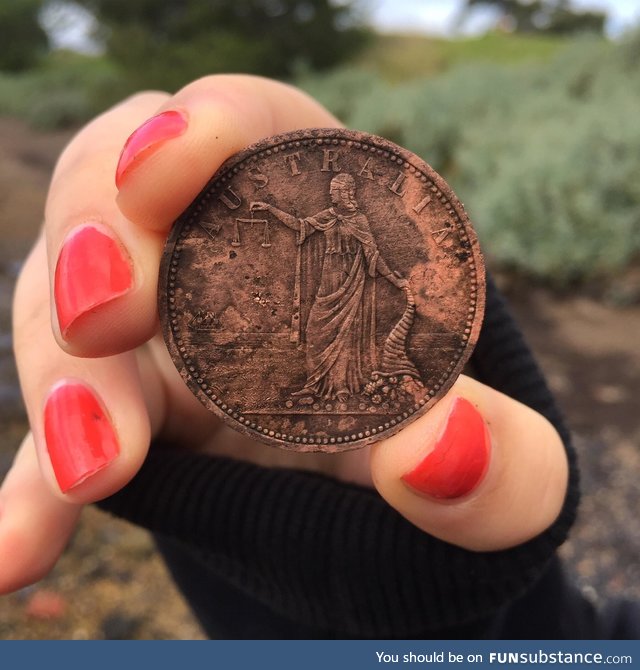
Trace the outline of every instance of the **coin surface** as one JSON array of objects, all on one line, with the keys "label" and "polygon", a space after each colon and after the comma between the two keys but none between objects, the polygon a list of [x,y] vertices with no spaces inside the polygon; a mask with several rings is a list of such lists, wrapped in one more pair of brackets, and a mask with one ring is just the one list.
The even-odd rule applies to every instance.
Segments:
[{"label": "coin surface", "polygon": [[334,452],[359,447],[392,435],[432,407],[458,377],[477,340],[484,310],[484,266],[477,239],[462,206],[443,179],[420,158],[382,138],[343,129],[307,129],[269,138],[229,158],[173,227],[164,252],[159,281],[159,312],[168,349],[183,379],[202,403],[237,429],[271,445],[293,450]]}]

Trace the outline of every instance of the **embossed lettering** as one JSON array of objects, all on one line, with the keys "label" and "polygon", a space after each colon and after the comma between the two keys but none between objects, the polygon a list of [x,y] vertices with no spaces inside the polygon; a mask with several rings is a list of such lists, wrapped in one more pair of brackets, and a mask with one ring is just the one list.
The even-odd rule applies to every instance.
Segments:
[{"label": "embossed lettering", "polygon": [[393,184],[388,189],[400,197],[404,196],[405,192],[406,191],[401,188],[407,176],[401,171],[400,171]]},{"label": "embossed lettering", "polygon": [[247,173],[248,178],[252,181],[257,189],[264,188],[268,184],[269,180],[268,176],[261,172],[260,172],[259,168],[255,167],[248,170]]},{"label": "embossed lettering", "polygon": [[211,222],[203,219],[202,221],[197,223],[200,227],[211,239],[215,241],[215,237],[219,232],[221,228],[221,224],[215,222]]},{"label": "embossed lettering", "polygon": [[300,152],[298,151],[284,156],[284,161],[288,164],[291,171],[291,176],[295,176],[301,174],[298,163],[300,160]]},{"label": "embossed lettering", "polygon": [[332,149],[324,149],[323,165],[322,166],[321,171],[327,171],[340,172],[340,168],[337,163],[339,156],[339,151]]},{"label": "embossed lettering", "polygon": [[419,214],[424,208],[425,206],[431,202],[431,196],[427,196],[424,198],[417,204],[413,207],[413,211]]},{"label": "embossed lettering", "polygon": [[234,210],[239,208],[242,203],[242,199],[229,187],[225,191],[220,194],[218,199],[226,205],[230,210]]},{"label": "embossed lettering", "polygon": [[432,236],[434,237],[436,244],[441,245],[451,232],[450,224],[444,224],[447,226],[432,232]]},{"label": "embossed lettering", "polygon": [[358,172],[358,175],[367,179],[373,180],[374,176],[372,170],[368,167],[371,161],[371,157],[368,157],[360,172]]}]

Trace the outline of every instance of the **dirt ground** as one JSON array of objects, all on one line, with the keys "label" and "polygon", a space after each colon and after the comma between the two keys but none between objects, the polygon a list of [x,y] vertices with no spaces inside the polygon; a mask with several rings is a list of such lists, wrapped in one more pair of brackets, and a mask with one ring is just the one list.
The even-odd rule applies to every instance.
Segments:
[{"label": "dirt ground", "polygon": [[[640,599],[640,521],[637,512],[640,495],[637,480],[640,473],[640,415],[637,398],[640,394],[640,305],[614,307],[585,296],[559,297],[541,289],[519,290],[509,296],[515,312],[573,428],[581,460],[584,496],[579,519],[571,538],[562,551],[579,586],[595,600],[622,595]],[[78,531],[60,563],[44,581],[10,596],[0,597],[0,639],[198,639],[203,635],[173,585],[147,533],[90,508],[85,511]],[[49,177],[56,157],[70,136],[66,133],[35,133],[17,121],[0,119],[0,386],[0,475],[6,471],[26,427],[11,356],[10,315],[10,294],[22,259],[38,231]]]}]

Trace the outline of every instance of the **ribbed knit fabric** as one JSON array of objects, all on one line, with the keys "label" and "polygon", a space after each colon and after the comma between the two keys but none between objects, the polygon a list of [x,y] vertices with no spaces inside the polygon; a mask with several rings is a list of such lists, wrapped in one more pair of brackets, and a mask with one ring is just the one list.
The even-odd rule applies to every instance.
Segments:
[{"label": "ribbed knit fabric", "polygon": [[378,638],[409,638],[425,635],[444,636],[446,630],[486,619],[527,590],[543,572],[556,549],[564,540],[575,516],[578,499],[578,478],[574,453],[559,412],[537,366],[493,282],[489,278],[485,322],[471,362],[478,379],[536,409],[556,426],[566,446],[570,464],[570,482],[564,508],[555,523],[544,533],[523,545],[500,552],[474,553],[449,544],[421,532],[392,509],[372,490],[344,484],[320,475],[284,469],[265,469],[248,463],[190,453],[166,446],[155,445],[141,471],[127,487],[101,504],[103,508],[191,548],[215,575],[280,615],[316,630],[329,630],[345,637]]}]

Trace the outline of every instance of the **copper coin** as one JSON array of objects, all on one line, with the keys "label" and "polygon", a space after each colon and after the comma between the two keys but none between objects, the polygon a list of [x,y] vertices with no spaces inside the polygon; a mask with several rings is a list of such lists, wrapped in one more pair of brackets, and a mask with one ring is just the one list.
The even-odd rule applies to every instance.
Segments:
[{"label": "copper coin", "polygon": [[268,138],[229,158],[174,226],[166,246],[160,273],[159,310],[167,347],[183,379],[202,403],[237,429],[265,443],[292,450],[335,452],[359,447],[390,436],[427,411],[451,387],[467,360],[479,335],[484,305],[484,266],[477,239],[462,205],[442,178],[420,158],[382,138],[343,129],[308,129]]}]

